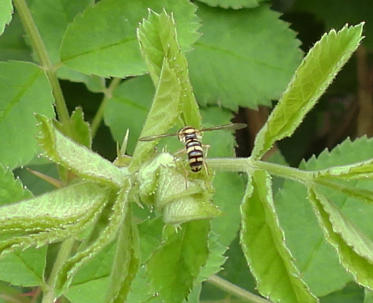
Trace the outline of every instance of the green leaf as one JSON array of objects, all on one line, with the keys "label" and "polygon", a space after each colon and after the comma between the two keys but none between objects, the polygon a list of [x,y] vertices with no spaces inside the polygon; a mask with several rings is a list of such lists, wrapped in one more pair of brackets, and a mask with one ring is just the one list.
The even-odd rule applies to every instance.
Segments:
[{"label": "green leaf", "polygon": [[190,125],[200,129],[201,121],[197,103],[194,96],[192,87],[190,83],[188,72],[188,65],[185,57],[182,52],[177,39],[175,20],[164,11],[160,14],[150,11],[148,18],[141,23],[138,29],[137,34],[142,54],[145,59],[151,78],[157,88],[164,59],[168,62],[170,69],[174,71],[181,87],[180,102],[182,115],[185,125]]},{"label": "green leaf", "polygon": [[71,68],[87,74],[92,74],[105,77],[114,76],[122,78],[131,75],[137,75],[145,73],[146,69],[139,52],[136,39],[136,28],[141,19],[146,17],[148,8],[161,13],[162,9],[173,12],[177,25],[177,30],[182,48],[188,50],[198,37],[196,30],[199,24],[195,15],[195,6],[187,0],[178,1],[162,0],[149,2],[145,0],[134,1],[104,0],[85,10],[83,14],[77,17],[67,30],[62,43],[61,52],[61,58],[63,63]]},{"label": "green leaf", "polygon": [[241,243],[243,251],[252,272],[257,281],[257,287],[260,293],[265,296],[270,298],[272,302],[297,302],[301,303],[310,302],[318,302],[317,298],[313,296],[307,285],[303,280],[295,264],[292,256],[285,243],[283,232],[279,224],[273,201],[270,175],[264,171],[254,171],[252,175],[252,183],[249,183],[241,208],[242,218]]},{"label": "green leaf", "polygon": [[[167,61],[164,61],[159,82],[152,105],[150,109],[141,133],[141,137],[152,135],[163,134],[171,128],[179,115],[179,105],[181,89],[180,84],[176,76],[174,71],[170,69]],[[153,141],[147,142],[138,142],[133,155],[133,160],[131,163],[131,168],[134,169],[138,168],[140,164],[146,160],[153,150],[157,143],[157,140]]]},{"label": "green leaf", "polygon": [[15,179],[12,172],[6,169],[0,164],[0,206],[5,205],[10,203],[19,201],[31,197],[32,195],[27,189],[23,188],[23,186],[19,179]]},{"label": "green leaf", "polygon": [[[145,121],[147,112],[150,108],[155,89],[149,77],[147,75],[133,78],[124,81],[114,90],[112,98],[109,99],[105,108],[104,117],[105,124],[109,127],[113,137],[118,142],[122,142],[126,128],[130,130],[127,151],[131,155],[133,152],[137,141],[140,136],[140,133]],[[127,113],[124,119],[123,117],[123,113]]]},{"label": "green leaf", "polygon": [[265,152],[273,145],[275,141],[282,139],[291,135],[302,121],[304,117],[312,108],[333,80],[335,76],[359,45],[362,38],[363,23],[356,26],[345,27],[338,32],[332,30],[321,38],[308,53],[295,73],[292,79],[275,108],[270,115],[266,123],[257,135],[255,141],[252,157],[257,159],[262,157]]},{"label": "green leaf", "polygon": [[9,24],[12,18],[13,10],[12,1],[10,0],[5,0],[0,3],[0,35],[3,33],[6,25]]},{"label": "green leaf", "polygon": [[[354,283],[349,283],[348,285],[341,290],[337,291],[326,296],[321,298],[320,301],[322,303],[337,303],[341,302],[346,303],[358,303],[363,302],[364,292],[364,290],[358,285]],[[367,303],[369,302],[365,302],[363,303]]]},{"label": "green leaf", "polygon": [[318,174],[317,178],[327,178],[332,180],[338,178],[346,179],[350,180],[355,179],[373,179],[373,159],[369,160],[352,164],[343,166],[338,166],[327,169],[322,171]]},{"label": "green leaf", "polygon": [[58,228],[59,225],[65,225],[75,223],[84,218],[92,215],[92,212],[96,212],[98,207],[105,201],[105,197],[108,193],[108,190],[96,184],[87,182],[69,186],[34,198],[17,203],[7,205],[0,207],[0,227],[2,232],[9,230],[37,231],[41,229],[51,229]]},{"label": "green leaf", "polygon": [[67,291],[63,294],[72,302],[88,302],[103,303],[105,299],[105,295],[109,284],[109,278],[115,252],[115,242],[107,246],[87,263],[81,267],[75,276],[71,285]]},{"label": "green leaf", "polygon": [[371,289],[373,288],[373,277],[372,250],[373,242],[358,230],[339,212],[337,208],[322,195],[313,189],[309,189],[309,198],[313,206],[320,225],[328,241],[335,247],[338,252],[339,259],[343,266],[353,275],[356,282]]},{"label": "green leaf", "polygon": [[44,71],[34,64],[23,62],[0,62],[0,91],[2,92],[0,98],[0,131],[1,135],[0,146],[0,162],[12,168],[25,164],[33,158],[37,150],[37,143],[35,138],[36,132],[36,123],[33,113],[40,113],[50,117],[54,116],[53,105],[53,98],[50,85]]},{"label": "green leaf", "polygon": [[112,207],[111,213],[108,219],[105,227],[92,243],[75,254],[66,261],[58,274],[57,285],[57,290],[66,291],[71,283],[75,275],[79,270],[83,266],[95,256],[104,248],[113,241],[116,236],[124,217],[126,216],[128,209],[128,194],[130,190],[130,182],[128,179],[124,185],[123,183],[122,189],[118,192]]},{"label": "green leaf", "polygon": [[228,10],[208,7],[201,4],[198,11],[198,16],[202,19],[201,38],[195,45],[195,49],[187,56],[189,64],[191,81],[198,101],[201,105],[212,104],[222,105],[233,110],[237,110],[239,106],[255,108],[261,104],[269,106],[273,99],[278,99],[285,88],[301,58],[301,53],[299,49],[299,42],[296,38],[294,32],[290,30],[288,24],[279,19],[279,13],[272,11],[267,4],[254,9]]},{"label": "green leaf", "polygon": [[[90,6],[92,0],[71,1],[67,0],[33,0],[30,4],[30,9],[34,20],[45,46],[52,64],[57,65],[60,63],[60,57],[59,52],[64,34],[68,26],[79,13],[83,12],[85,8]],[[83,75],[64,66],[57,68],[57,74],[59,78],[66,79],[77,82],[84,82],[91,91],[102,91],[103,88],[101,83],[96,81],[93,86],[94,76],[90,75]]]},{"label": "green leaf", "polygon": [[159,294],[160,298],[166,303],[175,303],[182,302],[188,295],[201,268],[205,264],[208,254],[208,249],[207,244],[209,229],[209,221],[204,220],[194,221],[183,224],[181,230],[177,231],[172,231],[168,230],[169,234],[167,240],[159,250],[154,253],[147,266],[149,277],[155,289]]},{"label": "green leaf", "polygon": [[72,132],[72,139],[76,142],[89,148],[91,148],[92,142],[92,138],[91,131],[89,123],[84,120],[84,114],[82,110],[83,109],[79,107],[75,109],[71,115],[70,120]]},{"label": "green leaf", "polygon": [[[278,193],[275,200],[281,223],[284,229],[287,243],[296,258],[297,265],[306,281],[317,296],[324,296],[331,292],[339,290],[353,278],[346,272],[340,264],[338,257],[333,248],[326,241],[315,217],[311,206],[306,198],[307,192],[304,186],[295,182],[287,180],[283,184],[283,188]],[[326,150],[317,157],[312,158],[307,162],[302,163],[300,168],[312,171],[326,169],[332,166],[346,165],[371,159],[373,152],[373,140],[362,137],[352,142],[348,139],[330,151]],[[373,227],[371,219],[373,215],[373,206],[346,195],[339,191],[329,190],[325,195],[331,200],[337,203],[342,213],[373,240]],[[367,180],[353,180],[350,186],[354,186],[355,191],[372,189],[372,182]]]},{"label": "green leaf", "polygon": [[105,293],[109,284],[109,279],[110,278],[107,277],[88,281],[78,285],[75,285],[69,288],[65,295],[72,303],[93,303],[91,302],[99,303],[103,303],[105,298]]},{"label": "green leaf", "polygon": [[32,199],[0,207],[0,228],[2,233],[5,234],[5,238],[0,240],[0,250],[2,254],[8,253],[18,249],[25,249],[32,246],[41,246],[53,242],[59,241],[69,236],[73,236],[79,233],[93,221],[101,211],[107,202],[108,189],[92,183],[84,182],[86,183],[80,183],[54,191]]},{"label": "green leaf", "polygon": [[86,147],[73,142],[70,138],[66,137],[59,132],[45,116],[38,115],[39,127],[40,130],[38,139],[39,143],[44,150],[47,157],[53,161],[72,170],[76,174],[85,178],[105,183],[114,186],[121,187],[125,178],[128,174],[124,169],[119,169],[107,160],[90,150]]},{"label": "green leaf", "polygon": [[44,271],[46,263],[46,257],[47,247],[37,249],[31,248],[26,250],[22,252],[16,252],[5,256],[0,259],[0,280],[9,282],[10,284],[15,285],[23,286],[27,287],[36,286],[43,284],[44,278]]},{"label": "green leaf", "polygon": [[139,240],[136,226],[132,220],[133,219],[129,211],[121,225],[118,238],[116,252],[113,264],[110,280],[110,284],[107,293],[106,302],[125,302],[133,279],[135,278],[139,265]]},{"label": "green leaf", "polygon": [[369,290],[370,289],[365,289],[364,303],[372,303],[373,301],[373,291]]},{"label": "green leaf", "polygon": [[260,5],[260,2],[264,2],[266,0],[197,0],[204,3],[210,6],[214,7],[219,6],[217,7],[228,8],[238,9],[245,8],[254,8]]},{"label": "green leaf", "polygon": [[30,4],[30,9],[35,23],[41,36],[47,50],[49,57],[53,64],[59,63],[59,51],[64,33],[69,24],[72,22],[77,15],[84,11],[85,8],[89,7],[92,2],[91,0],[70,1],[68,0],[33,0]]},{"label": "green leaf", "polygon": [[16,60],[31,61],[31,51],[25,42],[23,37],[24,33],[21,23],[17,14],[15,14],[12,19],[11,23],[7,27],[6,31],[0,36],[0,60],[3,61],[12,60]]},{"label": "green leaf", "polygon": [[343,288],[353,278],[344,269],[340,263],[334,249],[327,243],[319,227],[311,206],[307,198],[307,192],[305,188],[302,184],[292,181],[286,180],[283,184],[283,188],[276,194],[275,199],[281,225],[285,233],[286,242],[294,257],[298,268],[304,279],[311,289],[314,294],[318,296],[324,296],[332,292]]}]

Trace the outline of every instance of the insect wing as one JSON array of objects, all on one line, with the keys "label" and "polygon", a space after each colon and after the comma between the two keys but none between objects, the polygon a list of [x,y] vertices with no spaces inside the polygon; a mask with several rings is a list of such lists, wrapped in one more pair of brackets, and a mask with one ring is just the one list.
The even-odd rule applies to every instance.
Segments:
[{"label": "insect wing", "polygon": [[234,130],[241,129],[247,127],[247,124],[243,123],[231,123],[229,124],[223,125],[210,127],[201,129],[200,131],[202,132],[207,131],[219,130],[224,129],[229,129]]},{"label": "insect wing", "polygon": [[179,133],[173,134],[163,134],[159,135],[147,136],[139,138],[139,141],[151,141],[161,138],[173,136],[177,136],[178,134]]}]

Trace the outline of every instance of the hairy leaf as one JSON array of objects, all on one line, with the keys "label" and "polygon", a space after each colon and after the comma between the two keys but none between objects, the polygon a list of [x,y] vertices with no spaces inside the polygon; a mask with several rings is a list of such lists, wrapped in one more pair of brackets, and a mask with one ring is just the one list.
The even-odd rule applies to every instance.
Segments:
[{"label": "hairy leaf", "polygon": [[158,86],[161,71],[164,59],[166,60],[171,70],[173,70],[181,86],[180,103],[182,115],[185,125],[190,125],[200,129],[201,120],[198,108],[189,79],[188,70],[188,65],[185,57],[182,52],[177,39],[176,27],[174,19],[164,11],[160,14],[151,11],[147,19],[144,20],[138,29],[137,35],[140,45],[140,49],[145,60],[152,79],[155,85]]},{"label": "hairy leaf", "polygon": [[123,184],[125,178],[128,174],[125,170],[115,167],[112,163],[93,152],[86,147],[73,142],[70,138],[66,137],[59,132],[45,116],[38,115],[39,127],[40,130],[38,139],[39,143],[44,150],[47,157],[57,163],[70,169],[76,174],[86,178],[119,187]]},{"label": "hairy leaf", "polygon": [[[179,114],[179,105],[181,90],[180,83],[177,78],[175,72],[171,69],[167,61],[164,61],[159,82],[154,99],[141,133],[141,137],[153,135],[162,134],[171,128]],[[134,169],[138,168],[140,164],[147,159],[157,143],[157,140],[153,141],[147,142],[138,142],[136,146],[131,164],[131,168]]]},{"label": "hairy leaf", "polygon": [[136,226],[134,223],[130,212],[128,212],[121,225],[118,238],[115,257],[114,258],[110,280],[111,282],[107,292],[106,302],[116,302],[118,303],[125,302],[130,289],[131,284],[136,275],[139,265],[139,240]]},{"label": "hairy leaf", "polygon": [[13,10],[12,1],[10,0],[5,0],[0,3],[0,35],[3,33],[6,25],[9,24],[12,18]]},{"label": "hairy leaf", "polygon": [[2,254],[8,253],[18,249],[24,249],[34,246],[38,247],[49,243],[59,241],[69,236],[73,236],[85,229],[97,216],[101,211],[107,202],[109,190],[96,184],[86,182],[80,183],[21,202],[0,207],[0,227],[3,234],[5,233],[0,242],[0,250]]},{"label": "hairy leaf", "polygon": [[243,202],[241,209],[242,217],[241,243],[243,250],[245,256],[253,274],[257,281],[257,286],[260,293],[265,296],[270,298],[272,302],[292,302],[297,303],[314,302],[318,302],[317,298],[313,296],[310,290],[302,278],[295,264],[292,256],[285,243],[283,231],[280,227],[273,202],[270,175],[264,171],[255,171],[252,175],[252,184],[249,183]]},{"label": "hairy leaf", "polygon": [[129,180],[127,180],[120,190],[112,207],[112,211],[110,215],[106,226],[92,243],[78,252],[67,260],[58,274],[57,288],[63,291],[68,288],[78,270],[88,262],[104,248],[113,241],[116,236],[124,217],[126,216],[128,209],[128,193],[130,190]]},{"label": "hairy leaf", "polygon": [[366,178],[373,179],[373,159],[344,166],[339,166],[330,168],[320,172],[318,175],[318,178],[329,178],[332,180],[336,178],[341,178],[350,180],[353,179],[368,179]]},{"label": "hairy leaf", "polygon": [[79,107],[75,109],[71,115],[70,120],[72,131],[73,132],[72,137],[76,142],[89,148],[91,148],[92,142],[92,136],[90,128],[89,123],[84,120],[84,114],[82,110],[83,109]]},{"label": "hairy leaf", "polygon": [[[298,267],[306,281],[317,296],[324,296],[331,292],[341,289],[347,282],[351,281],[352,276],[343,269],[334,250],[325,240],[315,217],[311,206],[306,198],[307,192],[304,186],[295,182],[286,180],[281,191],[276,195],[276,206],[278,210],[281,224],[284,229],[288,246],[294,254]],[[302,163],[300,167],[307,170],[323,170],[333,166],[346,165],[371,159],[373,152],[373,139],[361,138],[352,142],[348,139],[331,151],[326,150],[316,158],[312,158],[307,162]],[[371,218],[373,214],[373,204],[361,202],[352,196],[348,196],[339,191],[329,190],[325,194],[330,200],[338,204],[339,210],[361,230],[373,240],[373,226]],[[352,180],[349,186],[353,186],[355,191],[364,191],[372,188],[372,182],[367,180]]]},{"label": "hairy leaf", "polygon": [[72,113],[70,117],[70,126],[69,130],[70,134],[68,134],[64,128],[61,123],[57,122],[54,124],[61,133],[70,138],[74,141],[91,149],[92,141],[92,136],[90,127],[89,123],[84,120],[84,114],[81,107],[77,107]]},{"label": "hairy leaf", "polygon": [[205,264],[208,254],[207,241],[209,230],[209,223],[206,219],[199,221],[194,221],[183,224],[181,230],[177,231],[170,231],[166,241],[160,249],[154,253],[147,266],[150,279],[156,291],[159,292],[159,296],[167,303],[177,303],[182,302],[188,295],[201,268]]},{"label": "hairy leaf", "polygon": [[33,158],[37,150],[37,143],[35,139],[36,131],[36,121],[33,114],[40,113],[50,117],[54,116],[53,105],[53,98],[50,85],[46,76],[43,70],[34,64],[23,62],[0,62],[0,91],[2,92],[0,98],[0,131],[1,135],[0,146],[0,162],[12,168],[25,164]]},{"label": "hairy leaf", "polygon": [[178,1],[162,0],[149,2],[145,0],[132,1],[110,0],[104,0],[85,10],[83,14],[77,17],[67,30],[64,37],[61,49],[61,59],[64,64],[86,74],[92,74],[106,77],[111,76],[123,77],[131,75],[137,75],[145,73],[146,69],[139,52],[136,39],[136,28],[141,19],[146,17],[148,8],[161,13],[162,9],[173,12],[176,21],[180,42],[183,49],[189,49],[198,37],[196,30],[198,26],[197,18],[194,14],[195,6],[187,0]]},{"label": "hairy leaf", "polygon": [[373,288],[373,269],[372,258],[373,260],[372,250],[373,242],[358,230],[341,214],[337,208],[324,197],[313,189],[309,189],[309,198],[312,203],[321,227],[327,239],[338,251],[339,259],[342,264],[354,277],[354,278],[358,283],[371,289]]},{"label": "hairy leaf", "polygon": [[19,201],[25,199],[30,198],[32,195],[27,189],[23,188],[23,186],[19,179],[15,179],[12,172],[6,169],[0,164],[0,205],[5,205],[10,203]]},{"label": "hairy leaf", "polygon": [[235,9],[248,8],[254,8],[260,5],[260,2],[264,2],[266,0],[197,0],[199,1],[209,5],[209,6],[216,7],[216,6],[224,8],[231,8]]},{"label": "hairy leaf", "polygon": [[46,263],[46,257],[47,247],[37,249],[31,248],[26,250],[22,252],[16,252],[5,256],[0,259],[0,280],[9,282],[13,285],[28,287],[34,286],[38,286],[42,284],[44,280],[44,271]]},{"label": "hairy leaf", "polygon": [[198,102],[203,105],[208,104],[217,104],[235,110],[240,106],[255,108],[260,104],[270,105],[272,99],[278,99],[285,88],[301,59],[301,53],[299,49],[299,42],[295,37],[295,33],[289,29],[287,24],[279,19],[279,13],[273,12],[267,4],[254,9],[226,10],[208,7],[201,4],[198,11],[198,16],[202,19],[201,38],[195,45],[195,49],[187,56],[189,63],[191,80]]},{"label": "hairy leaf", "polygon": [[252,157],[259,159],[276,141],[292,135],[303,119],[316,103],[320,97],[333,80],[335,76],[359,45],[362,38],[362,32],[363,24],[360,25],[348,27],[346,26],[338,32],[332,30],[321,38],[308,53],[297,70],[283,95],[269,117],[266,124],[262,128],[256,137],[254,149],[252,153]]},{"label": "hairy leaf", "polygon": [[9,230],[22,230],[26,231],[51,229],[56,228],[60,225],[65,225],[74,223],[87,216],[97,211],[97,207],[103,203],[108,193],[106,189],[96,184],[90,183],[81,183],[73,185],[27,200],[17,203],[7,205],[0,207],[0,227],[2,232]]}]

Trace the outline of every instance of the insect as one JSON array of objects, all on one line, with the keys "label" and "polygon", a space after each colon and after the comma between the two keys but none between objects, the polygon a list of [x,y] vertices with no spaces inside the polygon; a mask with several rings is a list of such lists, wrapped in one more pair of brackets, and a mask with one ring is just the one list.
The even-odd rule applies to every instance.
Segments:
[{"label": "insect", "polygon": [[209,131],[225,129],[237,130],[246,127],[247,125],[243,123],[233,123],[229,124],[211,127],[200,129],[199,130],[191,126],[186,126],[181,129],[176,133],[156,135],[143,137],[138,140],[143,141],[150,141],[165,137],[174,136],[178,136],[179,140],[185,145],[185,150],[188,157],[189,165],[193,173],[194,172],[199,172],[204,164],[204,154],[202,145],[201,141],[202,137],[202,132]]}]

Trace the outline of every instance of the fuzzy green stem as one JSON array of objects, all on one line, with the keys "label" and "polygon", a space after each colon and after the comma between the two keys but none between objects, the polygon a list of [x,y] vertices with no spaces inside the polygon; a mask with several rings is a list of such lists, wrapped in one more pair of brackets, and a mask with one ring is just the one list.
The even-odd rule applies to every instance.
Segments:
[{"label": "fuzzy green stem", "polygon": [[119,78],[114,78],[111,82],[108,88],[105,90],[103,99],[97,111],[95,116],[92,121],[91,127],[92,137],[94,137],[101,123],[104,113],[105,108],[107,103],[111,98],[112,97],[112,93],[115,89],[120,83],[121,79]]},{"label": "fuzzy green stem", "polygon": [[52,63],[50,59],[44,43],[42,39],[34,21],[31,13],[25,1],[26,0],[13,0],[14,4],[17,10],[19,16],[24,28],[30,39],[32,47],[35,52],[39,58],[42,67],[45,71],[51,85],[56,104],[56,109],[60,122],[69,130],[69,115],[65,101],[63,95],[62,90],[60,86]]},{"label": "fuzzy green stem", "polygon": [[70,238],[61,243],[56,259],[49,277],[47,285],[44,290],[44,295],[42,301],[42,303],[51,303],[55,302],[55,287],[57,280],[57,276],[59,271],[65,262],[69,257],[71,253],[74,243],[74,239]]},{"label": "fuzzy green stem", "polygon": [[313,171],[305,171],[295,168],[272,163],[269,162],[257,161],[250,158],[217,158],[215,159],[207,159],[208,166],[214,169],[226,171],[240,172],[244,172],[249,173],[256,169],[262,169],[267,170],[270,174],[281,177],[298,181],[298,182],[307,183],[313,180]]},{"label": "fuzzy green stem", "polygon": [[251,293],[248,291],[239,287],[236,285],[216,275],[213,275],[206,281],[217,287],[239,298],[240,298],[246,302],[257,303],[271,303],[271,302],[261,297]]}]

